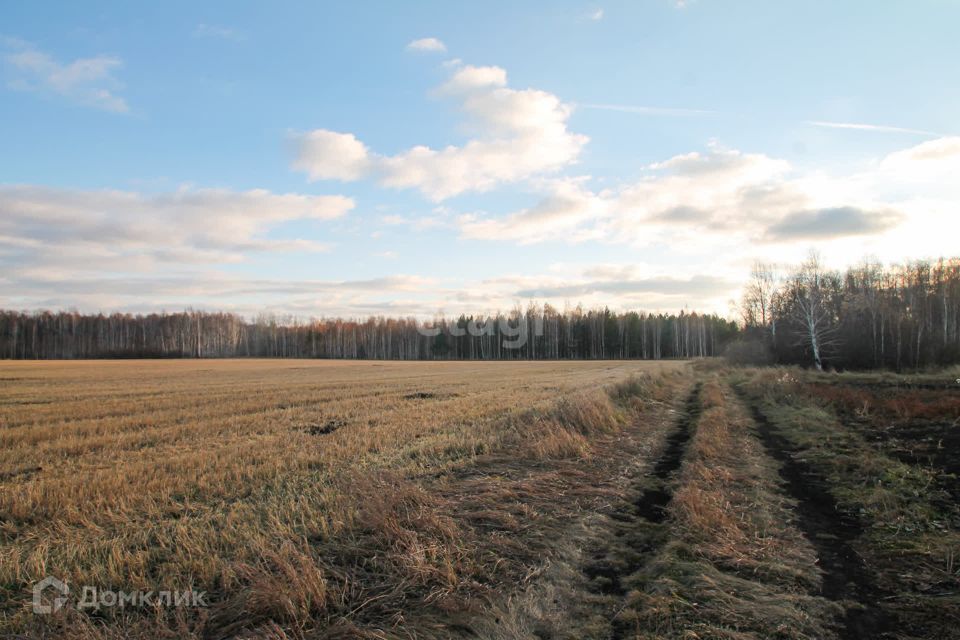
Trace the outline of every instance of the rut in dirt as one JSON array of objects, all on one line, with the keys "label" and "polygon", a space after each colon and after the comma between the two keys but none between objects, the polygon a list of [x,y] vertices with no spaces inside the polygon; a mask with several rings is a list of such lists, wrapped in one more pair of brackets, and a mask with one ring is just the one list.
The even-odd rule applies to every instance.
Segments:
[{"label": "rut in dirt", "polygon": [[[595,590],[604,595],[623,597],[627,591],[623,583],[626,578],[640,569],[652,558],[668,539],[666,527],[666,508],[673,495],[669,481],[679,468],[701,412],[700,401],[701,383],[697,383],[691,391],[677,420],[675,428],[667,438],[664,450],[649,473],[639,478],[634,488],[640,496],[631,503],[627,501],[609,516],[616,523],[615,540],[594,552],[593,560],[583,568],[584,574],[595,586]],[[619,640],[629,636],[629,629],[613,621],[611,625],[611,640]]]},{"label": "rut in dirt", "polygon": [[701,386],[699,382],[690,393],[678,422],[676,430],[668,437],[666,449],[657,462],[651,474],[657,481],[654,486],[646,488],[635,504],[637,514],[651,522],[660,524],[666,517],[666,507],[672,496],[666,482],[681,466],[683,457],[700,413],[699,397]]},{"label": "rut in dirt", "polygon": [[861,525],[841,512],[824,479],[806,463],[796,457],[798,450],[788,439],[779,433],[762,412],[741,390],[736,390],[749,407],[757,427],[757,433],[768,454],[780,463],[780,475],[789,494],[797,502],[798,526],[816,551],[823,577],[820,595],[835,602],[852,602],[855,606],[847,607],[842,629],[838,629],[840,638],[849,639],[874,638],[892,630],[895,624],[891,616],[875,605],[885,594],[875,586],[871,574],[850,544],[864,532]]}]

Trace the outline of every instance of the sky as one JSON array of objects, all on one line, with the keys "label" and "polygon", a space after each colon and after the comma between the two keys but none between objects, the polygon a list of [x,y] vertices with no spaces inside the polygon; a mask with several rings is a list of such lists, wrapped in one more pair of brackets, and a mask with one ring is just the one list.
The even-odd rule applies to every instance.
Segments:
[{"label": "sky", "polygon": [[319,2],[4,3],[0,33],[0,308],[146,312],[189,308],[308,317],[420,316],[505,311],[532,303],[670,312],[686,309],[728,314],[754,261],[795,264],[814,248],[836,269],[870,258],[886,262],[957,255],[960,244],[960,85],[957,74],[960,0],[923,0],[882,2],[635,0],[627,2]]}]

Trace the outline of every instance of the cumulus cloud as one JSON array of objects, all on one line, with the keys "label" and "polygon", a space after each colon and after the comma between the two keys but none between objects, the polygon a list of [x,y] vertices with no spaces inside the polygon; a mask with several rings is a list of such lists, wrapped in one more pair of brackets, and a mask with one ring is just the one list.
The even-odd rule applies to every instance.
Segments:
[{"label": "cumulus cloud", "polygon": [[584,188],[580,180],[560,180],[550,183],[548,194],[533,206],[499,219],[483,218],[469,214],[460,217],[459,224],[462,235],[467,238],[491,240],[512,240],[528,244],[575,231],[585,223],[600,219],[609,213],[612,203],[607,199],[597,195]]},{"label": "cumulus cloud", "polygon": [[[95,312],[99,310],[145,311],[193,307],[254,312],[266,308],[290,311],[299,304],[321,311],[325,301],[336,301],[345,308],[357,296],[389,296],[429,287],[423,278],[401,276],[349,281],[320,281],[307,272],[275,280],[264,279],[262,269],[252,267],[295,253],[326,252],[333,246],[323,228],[343,218],[354,206],[352,199],[335,195],[280,194],[258,189],[245,191],[187,188],[153,195],[130,191],[61,189],[26,185],[0,185],[0,308],[74,308]],[[304,222],[324,226],[305,233]],[[252,270],[250,274],[238,274],[239,268]]]},{"label": "cumulus cloud", "polygon": [[298,136],[298,153],[292,165],[294,169],[305,172],[311,180],[332,179],[351,181],[361,179],[373,169],[374,161],[367,147],[352,134],[319,129]]},{"label": "cumulus cloud", "polygon": [[880,162],[879,169],[901,181],[907,180],[920,182],[949,180],[952,185],[956,186],[956,176],[960,174],[960,135],[931,140],[909,148],[889,154]]},{"label": "cumulus cloud", "polygon": [[773,215],[761,207],[748,207],[749,201],[767,189],[773,189],[796,208],[805,202],[801,196],[787,198],[786,188],[780,181],[789,168],[788,163],[759,154],[749,154],[713,146],[708,151],[683,154],[649,166],[643,179],[616,189],[593,191],[587,188],[584,180],[567,179],[545,182],[545,196],[534,206],[503,217],[463,216],[460,221],[461,231],[465,237],[530,242],[561,238],[570,241],[601,239],[613,241],[648,241],[661,238],[665,228],[694,224],[715,228],[755,227],[756,222]]},{"label": "cumulus cloud", "polygon": [[678,205],[678,206],[663,210],[651,216],[651,220],[674,224],[704,225],[711,223],[711,213],[707,210],[685,205]]},{"label": "cumulus cloud", "polygon": [[771,238],[779,240],[792,239],[828,239],[840,236],[855,236],[876,234],[896,226],[904,217],[901,213],[891,210],[867,211],[851,206],[846,206],[806,211],[802,211],[789,214],[768,229],[768,234]]},{"label": "cumulus cloud", "polygon": [[241,192],[218,189],[186,189],[153,195],[113,190],[91,191],[22,185],[0,186],[0,267],[62,265],[66,269],[107,271],[145,269],[165,265],[176,267],[184,264],[242,261],[250,251],[315,251],[328,249],[328,244],[300,238],[282,239],[267,237],[266,232],[286,222],[294,220],[331,220],[347,213],[355,205],[351,199],[341,196],[311,196],[296,194],[275,194],[261,189]]},{"label": "cumulus cloud", "polygon": [[125,99],[115,93],[120,84],[113,73],[123,65],[118,57],[102,55],[61,63],[47,53],[38,50],[27,43],[16,40],[7,40],[6,45],[13,50],[4,55],[5,62],[13,69],[15,75],[10,84],[13,89],[51,93],[61,96],[81,105],[118,113],[129,112],[129,107]]},{"label": "cumulus cloud", "polygon": [[929,238],[930,227],[945,224],[956,229],[948,214],[960,203],[960,187],[953,178],[960,173],[960,138],[940,138],[898,151],[865,164],[861,170],[844,176],[800,171],[782,159],[710,145],[705,151],[687,152],[647,166],[641,179],[613,188],[589,189],[589,178],[540,181],[541,198],[530,206],[502,216],[474,212],[457,218],[462,237],[527,243],[551,240],[570,242],[593,240],[646,247],[667,245],[674,251],[705,255],[719,247],[753,251],[765,245],[795,246],[798,241],[834,242],[871,239],[877,251],[896,259],[896,237]]},{"label": "cumulus cloud", "polygon": [[480,67],[457,65],[448,81],[436,90],[437,95],[456,100],[466,117],[466,127],[475,135],[461,146],[451,145],[437,149],[419,144],[393,156],[373,152],[352,134],[319,129],[296,136],[296,153],[291,167],[307,174],[311,180],[332,179],[349,181],[372,177],[385,187],[417,189],[433,201],[440,201],[470,191],[478,192],[558,170],[576,160],[588,137],[570,132],[566,126],[572,109],[551,93],[533,89],[518,90],[508,87],[506,70],[493,66]]},{"label": "cumulus cloud", "polygon": [[440,88],[440,92],[455,96],[473,91],[506,86],[507,82],[507,75],[505,69],[494,66],[468,66],[459,66],[450,79]]},{"label": "cumulus cloud", "polygon": [[446,45],[439,39],[432,37],[428,37],[412,41],[406,46],[407,50],[421,52],[446,52]]}]

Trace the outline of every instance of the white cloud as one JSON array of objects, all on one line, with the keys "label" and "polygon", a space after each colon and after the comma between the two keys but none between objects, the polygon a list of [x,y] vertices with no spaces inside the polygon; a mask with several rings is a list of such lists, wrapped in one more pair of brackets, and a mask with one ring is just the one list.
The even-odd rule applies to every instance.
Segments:
[{"label": "white cloud", "polygon": [[549,273],[508,276],[468,281],[401,274],[363,280],[270,279],[240,276],[212,270],[198,270],[187,273],[141,274],[80,274],[51,269],[17,269],[3,273],[7,281],[0,295],[0,308],[76,308],[85,312],[121,310],[127,312],[172,311],[187,308],[233,311],[251,316],[264,311],[308,317],[334,316],[360,318],[382,314],[429,319],[439,311],[449,314],[505,312],[533,301],[562,309],[569,303],[583,302],[586,307],[674,312],[691,307],[722,309],[737,284],[718,276],[679,276],[623,264],[607,275],[589,267],[571,268],[561,275]]},{"label": "white cloud", "polygon": [[468,92],[507,86],[507,75],[504,69],[494,66],[474,66],[468,65],[458,68],[450,79],[441,87],[440,91],[454,96]]},{"label": "white cloud", "polygon": [[893,126],[858,123],[823,121],[812,120],[805,123],[807,124],[823,128],[845,129],[875,132],[912,134],[930,136],[936,136],[941,135],[931,131],[918,129]]},{"label": "white cloud", "polygon": [[807,240],[832,239],[839,236],[854,236],[873,235],[894,227],[903,221],[904,216],[900,212],[889,210],[868,211],[850,206],[843,206],[790,213],[768,229],[768,234],[772,239],[789,240]]},{"label": "white cloud", "polygon": [[429,37],[411,41],[406,48],[411,51],[424,52],[445,52],[446,48],[445,44],[437,38]]},{"label": "white cloud", "polygon": [[13,89],[54,93],[82,105],[118,113],[126,113],[130,109],[125,99],[115,93],[119,84],[113,73],[123,65],[118,57],[102,55],[89,58],[80,58],[68,63],[61,63],[48,54],[40,51],[24,42],[16,40],[7,40],[6,44],[14,49],[3,57],[16,74],[10,85]]},{"label": "white cloud", "polygon": [[[461,218],[461,231],[466,238],[509,239],[525,242],[562,238],[567,241],[598,239],[647,243],[661,235],[653,232],[694,224],[711,226],[714,230],[733,227],[751,231],[765,214],[762,207],[749,206],[750,202],[765,198],[768,205],[772,195],[764,193],[764,189],[776,184],[778,198],[787,194],[778,183],[789,168],[789,163],[759,154],[746,154],[713,146],[705,153],[696,152],[680,155],[649,166],[643,179],[615,190],[591,191],[585,187],[584,180],[568,179],[544,183],[548,194],[534,206],[503,218]],[[790,204],[799,203],[790,197]]]},{"label": "white cloud", "polygon": [[306,172],[311,180],[326,179],[335,179],[345,181],[357,180],[365,176],[373,167],[373,160],[367,147],[352,134],[339,133],[327,130],[319,129],[298,136],[298,153],[292,165],[294,169]]},{"label": "white cloud", "polygon": [[342,216],[355,206],[352,200],[342,196],[313,196],[294,194],[274,194],[261,189],[241,192],[218,189],[186,189],[153,195],[113,190],[90,191],[21,185],[0,186],[0,265],[5,269],[16,267],[58,267],[77,272],[100,272],[148,270],[163,267],[175,269],[190,264],[243,261],[253,252],[272,251],[323,251],[329,244],[301,238],[281,239],[265,235],[268,231],[292,220],[331,220]]},{"label": "white cloud", "polygon": [[291,167],[306,173],[312,180],[325,179],[352,180],[370,176],[386,187],[417,189],[433,201],[440,201],[468,191],[485,191],[505,183],[512,183],[557,170],[575,161],[588,139],[567,129],[571,108],[552,94],[534,89],[517,90],[508,87],[506,71],[498,67],[467,66],[457,66],[448,81],[438,88],[437,95],[457,100],[467,119],[467,127],[476,135],[461,146],[451,145],[439,149],[418,145],[391,157],[372,152],[352,134],[334,132],[321,129],[299,135],[297,152]]},{"label": "white cloud", "polygon": [[[533,206],[510,215],[503,219],[480,218],[473,215],[462,216],[459,222],[462,235],[467,238],[493,240],[512,240],[524,243],[530,243],[561,236],[571,239],[570,233],[578,231],[586,223],[599,220],[609,215],[612,203],[608,199],[587,191],[578,180],[560,180],[549,184],[550,193]],[[576,234],[578,239],[585,239],[584,235]]]},{"label": "white cloud", "polygon": [[960,136],[936,139],[890,154],[881,161],[880,168],[885,172],[898,175],[903,179],[920,180],[939,180],[949,178],[955,185],[957,176],[960,175]]},{"label": "white cloud", "polygon": [[[953,213],[960,204],[960,187],[953,178],[960,173],[960,138],[942,138],[911,147],[866,164],[860,172],[846,175],[801,172],[782,159],[712,146],[705,151],[683,154],[649,165],[641,179],[615,189],[590,190],[587,180],[564,179],[542,183],[543,196],[534,206],[503,216],[472,214],[460,216],[458,223],[463,237],[524,243],[552,240],[571,242],[590,240],[630,244],[639,248],[668,247],[672,256],[682,255],[705,268],[756,253],[784,261],[814,243],[854,260],[869,252],[889,261],[917,255],[953,253],[950,243],[960,232],[960,222]],[[938,229],[934,238],[928,231]]]},{"label": "white cloud", "polygon": [[[144,311],[188,307],[231,310],[250,314],[263,310],[304,315],[360,316],[387,313],[428,317],[441,309],[447,313],[505,311],[534,299],[562,308],[566,303],[664,311],[692,308],[724,311],[726,300],[734,294],[742,260],[751,255],[751,245],[733,245],[730,252],[695,250],[689,265],[649,267],[632,261],[628,264],[589,264],[545,267],[544,272],[463,281],[461,277],[406,274],[363,280],[316,280],[307,275],[273,279],[220,271],[220,265],[289,252],[324,250],[325,244],[312,238],[280,238],[286,222],[297,220],[335,221],[354,206],[347,197],[189,189],[155,195],[118,191],[85,191],[26,186],[4,186],[0,188],[0,307]],[[461,221],[461,231],[470,237],[530,241],[546,233],[558,238],[593,236],[608,242],[657,242],[675,232],[709,235],[711,242],[730,236],[747,221],[764,207],[801,213],[779,218],[786,226],[778,231],[806,236],[820,228],[817,215],[830,224],[859,232],[863,211],[818,212],[796,207],[803,198],[782,195],[782,165],[764,156],[714,148],[703,153],[678,156],[650,167],[648,178],[618,190],[591,192],[586,179],[548,180],[542,184],[549,194],[542,202],[505,220]],[[684,213],[680,191],[706,199],[712,192],[730,211],[746,206],[741,218],[730,223],[715,218],[716,212],[690,204]],[[419,225],[423,219],[384,214],[383,223]],[[927,147],[913,153],[923,161],[948,152]],[[771,175],[770,192],[758,194],[755,180]],[[375,255],[386,260],[397,256],[395,248],[385,247]],[[443,207],[430,213],[443,221],[451,214]],[[629,199],[635,196],[642,201],[656,195],[647,209]],[[704,234],[704,225],[716,225],[716,234]],[[644,253],[650,263],[660,264],[655,254]],[[670,253],[685,251],[680,243]],[[787,259],[778,246],[777,258]],[[950,237],[949,225],[940,227]]]},{"label": "white cloud", "polygon": [[588,18],[593,21],[598,21],[602,20],[604,16],[604,12],[603,8],[599,8],[589,14]]},{"label": "white cloud", "polygon": [[7,271],[8,281],[0,295],[0,308],[74,308],[87,312],[119,310],[125,312],[175,311],[189,307],[219,311],[232,311],[252,316],[263,311],[297,315],[359,317],[390,312],[428,316],[436,311],[434,299],[423,295],[436,287],[436,281],[430,278],[403,274],[360,280],[269,279],[236,275],[208,269],[152,274],[80,274],[52,269],[18,269]]}]

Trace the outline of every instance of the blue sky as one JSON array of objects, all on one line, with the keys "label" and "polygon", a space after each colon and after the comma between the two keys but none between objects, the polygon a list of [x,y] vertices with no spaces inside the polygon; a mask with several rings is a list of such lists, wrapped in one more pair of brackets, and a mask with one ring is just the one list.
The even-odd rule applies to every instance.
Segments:
[{"label": "blue sky", "polygon": [[9,4],[0,33],[0,307],[143,311],[192,307],[311,316],[491,311],[536,301],[672,311],[684,307],[726,312],[753,260],[796,261],[814,246],[836,267],[872,256],[888,261],[955,253],[960,153],[960,83],[956,82],[958,2],[740,2],[645,0],[631,2],[467,3],[167,3],[148,7],[127,3]]}]

